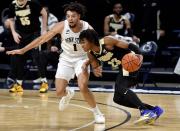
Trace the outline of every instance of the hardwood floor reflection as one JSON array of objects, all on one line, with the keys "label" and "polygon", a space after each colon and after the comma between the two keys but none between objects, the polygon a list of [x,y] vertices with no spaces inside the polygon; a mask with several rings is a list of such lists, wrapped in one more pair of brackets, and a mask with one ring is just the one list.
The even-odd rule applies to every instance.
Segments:
[{"label": "hardwood floor reflection", "polygon": [[106,119],[106,124],[94,124],[92,112],[90,108],[84,100],[79,92],[76,92],[75,96],[72,100],[68,108],[62,112],[58,110],[58,99],[54,91],[50,91],[46,94],[40,94],[35,90],[25,90],[23,94],[11,94],[5,89],[0,89],[0,131],[66,131],[70,130],[91,131],[101,131],[105,129],[115,131],[124,131],[131,130],[136,131],[140,130],[151,131],[178,131],[180,128],[180,95],[146,94],[138,94],[143,101],[155,105],[159,105],[164,108],[165,112],[161,118],[156,121],[155,125],[151,126],[150,125],[144,126],[137,126],[132,123],[139,117],[139,111],[134,109],[127,108],[122,106],[119,106],[112,101],[113,93],[93,92],[99,107],[105,115]]}]

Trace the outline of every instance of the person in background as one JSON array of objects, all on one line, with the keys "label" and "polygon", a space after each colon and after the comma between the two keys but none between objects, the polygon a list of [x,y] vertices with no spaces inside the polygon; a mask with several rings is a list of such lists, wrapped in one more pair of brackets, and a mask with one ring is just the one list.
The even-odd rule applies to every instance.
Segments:
[{"label": "person in background", "polygon": [[[59,43],[59,39],[61,39],[57,36],[54,37],[54,38],[50,40],[45,44],[42,45],[44,46],[39,46],[40,50],[41,50],[39,54],[40,59],[38,60],[40,60],[42,64],[42,67],[44,70],[45,73],[48,68],[51,68],[49,64],[48,66],[49,62],[55,67],[58,62],[57,62],[59,55],[60,48]],[[58,20],[56,16],[55,16],[51,13],[50,12],[48,7],[46,6],[42,7],[46,10],[48,19],[47,24],[48,29],[47,30],[53,29],[52,28],[56,23],[58,23]],[[39,84],[41,84],[42,79],[40,75],[38,79],[33,80],[34,85],[33,87],[38,89],[39,88]],[[43,31],[42,24],[42,16],[40,16],[39,19],[41,23],[41,32]]]},{"label": "person in background", "polygon": [[16,74],[16,69],[15,56],[6,57],[8,56],[3,53],[3,52],[14,49],[16,49],[16,43],[15,43],[12,35],[10,29],[10,23],[8,19],[9,15],[9,8],[4,8],[2,12],[1,13],[1,19],[3,30],[4,31],[0,33],[0,43],[1,41],[0,51],[2,55],[1,57],[4,58],[3,62],[5,62],[9,64],[10,64],[10,70],[9,70],[5,85],[8,88],[13,88],[11,87],[15,84],[16,80],[16,77],[15,72]]},{"label": "person in background", "polygon": [[132,37],[134,41],[136,41],[138,44],[140,41],[140,39],[136,37],[133,33],[133,31],[131,27],[131,23],[124,14],[123,16],[123,8],[121,3],[117,2],[113,4],[113,14],[111,14],[105,17],[104,22],[104,33],[105,37],[107,35],[111,35],[113,36],[117,34],[119,35]]},{"label": "person in background", "polygon": [[[42,31],[43,29],[42,34],[46,33],[47,31],[47,13],[45,9],[39,4],[33,1],[29,0],[13,0],[11,4],[9,6],[9,13],[10,29],[12,33],[13,37],[13,38],[16,43],[17,48],[21,48],[25,46],[39,36],[41,32],[39,17],[41,14],[42,16]],[[13,87],[8,91],[13,93],[16,92],[23,92],[22,81],[23,83],[24,71],[24,66],[28,55],[32,55],[33,58],[38,66],[38,70],[42,79],[42,83],[39,91],[40,93],[44,93],[48,91],[48,87],[47,80],[45,76],[45,72],[43,71],[41,67],[42,63],[39,59],[39,48],[37,48],[23,55],[17,55],[15,56],[16,66],[16,82],[13,86]]]}]

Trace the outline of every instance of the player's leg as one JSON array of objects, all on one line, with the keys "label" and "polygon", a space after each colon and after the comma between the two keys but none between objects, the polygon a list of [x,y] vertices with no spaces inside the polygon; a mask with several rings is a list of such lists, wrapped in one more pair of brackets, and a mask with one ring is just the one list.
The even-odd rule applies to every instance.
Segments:
[{"label": "player's leg", "polygon": [[69,64],[69,63],[65,61],[61,60],[60,61],[58,64],[58,66],[55,78],[56,78],[55,80],[56,92],[58,97],[60,97],[59,108],[59,110],[63,110],[68,106],[71,99],[74,95],[74,91],[69,89],[70,88],[67,88],[69,80],[72,78],[72,74],[74,74],[74,70],[73,67],[67,65]]},{"label": "player's leg", "polygon": [[153,123],[153,122],[157,116],[153,111],[154,110],[149,110],[139,98],[133,91],[129,89],[129,87],[133,81],[133,79],[131,77],[123,76],[119,74],[116,81],[115,88],[114,98],[113,99],[116,103],[127,107],[139,109],[140,111],[140,119],[139,119],[134,123],[136,124],[140,124]]},{"label": "player's leg", "polygon": [[39,91],[41,93],[45,93],[48,91],[49,85],[48,87],[48,82],[46,76],[45,72],[46,73],[47,62],[47,58],[45,53],[47,52],[39,51],[36,49],[35,51],[37,52],[37,56],[35,57],[37,60],[38,70],[39,76],[41,79],[41,83]]},{"label": "player's leg", "polygon": [[78,85],[82,94],[84,98],[92,109],[94,114],[95,122],[98,123],[103,123],[101,124],[105,123],[105,118],[104,116],[99,109],[97,105],[94,97],[92,92],[90,91],[88,87],[88,83],[90,70],[88,67],[88,70],[84,70],[81,68],[83,64],[85,61],[86,60],[81,60],[77,62],[75,66],[75,70],[77,77],[78,81]]},{"label": "player's leg", "polygon": [[17,55],[15,56],[14,57],[15,62],[16,60],[16,65],[17,69],[16,67],[17,71],[17,78],[16,82],[9,91],[9,92],[13,93],[18,92],[23,92],[23,90],[22,83],[24,74],[24,70],[25,56],[23,55]]}]

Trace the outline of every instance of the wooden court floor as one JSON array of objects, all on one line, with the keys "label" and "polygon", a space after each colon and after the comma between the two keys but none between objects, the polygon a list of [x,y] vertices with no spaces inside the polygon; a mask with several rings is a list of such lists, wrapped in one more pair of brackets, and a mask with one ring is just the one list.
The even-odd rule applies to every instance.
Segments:
[{"label": "wooden court floor", "polygon": [[106,124],[94,124],[93,115],[89,107],[82,97],[80,93],[77,91],[71,102],[71,103],[67,109],[61,112],[58,109],[58,99],[56,95],[55,91],[50,91],[45,94],[39,94],[37,90],[25,90],[23,94],[10,94],[7,89],[0,89],[0,131],[77,131],[101,131],[105,130],[116,131],[136,131],[140,130],[147,131],[180,131],[180,95],[174,95],[152,94],[138,94],[143,101],[155,105],[159,105],[164,108],[165,112],[163,116],[156,121],[155,125],[137,126],[132,123],[138,118],[139,114],[138,110],[123,107],[116,104],[112,101],[113,93],[93,92],[100,108],[104,114],[106,118]]}]

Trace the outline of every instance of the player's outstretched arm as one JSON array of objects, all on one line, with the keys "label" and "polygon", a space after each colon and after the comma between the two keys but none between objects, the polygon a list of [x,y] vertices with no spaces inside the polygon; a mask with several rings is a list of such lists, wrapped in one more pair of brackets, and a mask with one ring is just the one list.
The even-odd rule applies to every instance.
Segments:
[{"label": "player's outstretched arm", "polygon": [[63,26],[64,25],[60,22],[61,23],[58,23],[49,31],[45,34],[42,35],[34,40],[23,48],[21,49],[19,49],[5,52],[9,55],[19,54],[23,54],[31,49],[36,47],[42,44],[43,44],[48,41],[52,38],[58,33],[61,33],[61,30]]}]

